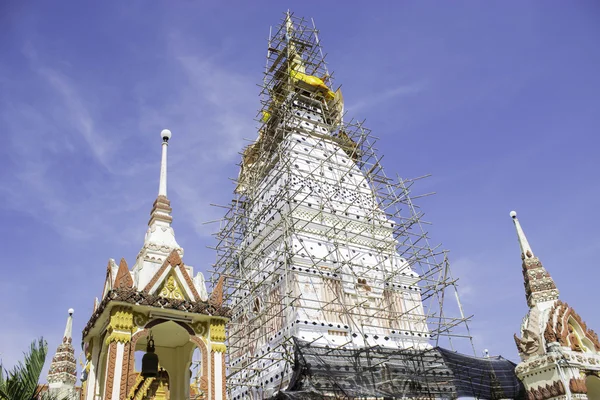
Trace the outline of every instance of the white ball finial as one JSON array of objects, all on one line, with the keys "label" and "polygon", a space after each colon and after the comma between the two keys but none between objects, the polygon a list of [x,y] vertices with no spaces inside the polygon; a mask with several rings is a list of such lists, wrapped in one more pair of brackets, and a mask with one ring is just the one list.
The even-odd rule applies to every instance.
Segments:
[{"label": "white ball finial", "polygon": [[510,213],[510,217],[514,219],[515,217],[516,219],[517,215],[516,211],[511,211]]},{"label": "white ball finial", "polygon": [[72,308],[71,307],[68,311],[69,315],[71,315],[71,317],[74,313],[74,309]]},{"label": "white ball finial", "polygon": [[172,135],[171,131],[167,129],[163,129],[161,132],[161,137],[164,141],[168,141],[170,139]]}]

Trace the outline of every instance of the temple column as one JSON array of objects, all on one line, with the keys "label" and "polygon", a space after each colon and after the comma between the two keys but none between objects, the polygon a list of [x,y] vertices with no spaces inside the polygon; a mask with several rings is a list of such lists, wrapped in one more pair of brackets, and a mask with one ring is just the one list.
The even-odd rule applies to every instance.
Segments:
[{"label": "temple column", "polygon": [[211,352],[210,362],[211,374],[211,387],[210,391],[211,395],[211,400],[226,400],[226,389],[225,380],[226,376],[225,367],[225,355],[226,347],[225,343],[226,338],[225,325],[225,321],[220,319],[211,319],[210,326]]},{"label": "temple column", "polygon": [[126,393],[127,387],[130,352],[130,343],[133,331],[136,329],[133,323],[133,313],[129,307],[114,307],[111,311],[110,321],[107,330],[107,334],[105,343],[108,347],[106,370],[106,376],[104,384],[103,397],[104,400],[115,400],[123,398],[128,395]]},{"label": "temple column", "polygon": [[101,346],[98,338],[94,338],[87,344],[86,355],[87,362],[86,369],[87,369],[86,390],[84,394],[84,400],[94,400],[96,395],[98,374],[97,372],[99,368],[100,356],[100,350]]},{"label": "temple column", "polygon": [[226,374],[225,353],[226,349],[223,344],[213,344],[211,354],[211,385],[212,383],[211,394],[213,400],[222,400],[226,399]]}]

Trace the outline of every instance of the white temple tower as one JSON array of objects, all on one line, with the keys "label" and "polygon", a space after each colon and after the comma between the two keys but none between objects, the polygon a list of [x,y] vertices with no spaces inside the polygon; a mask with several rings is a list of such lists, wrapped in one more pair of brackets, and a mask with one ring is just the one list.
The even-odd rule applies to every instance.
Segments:
[{"label": "white temple tower", "polygon": [[[199,271],[194,277],[194,269],[182,261],[183,251],[176,240],[172,224],[170,201],[167,196],[167,151],[171,132],[164,129],[161,133],[161,160],[158,196],[153,205],[143,245],[131,271],[123,258],[118,264],[110,258],[101,300],[96,299],[94,311],[83,332],[84,349],[87,361],[84,371],[83,399],[87,400],[152,399],[189,399],[192,392],[198,399],[211,400],[225,399],[225,326],[230,310],[222,305],[222,284],[217,284],[209,298],[203,276]],[[140,351],[157,354],[158,360],[153,368],[138,370]],[[193,354],[199,350],[199,362],[196,375],[192,376]]]},{"label": "white temple tower", "polygon": [[[293,378],[294,357],[298,356],[297,347],[308,345],[321,348],[365,349],[375,346],[391,349],[429,349],[433,337],[422,301],[423,291],[428,298],[433,298],[446,283],[438,274],[442,267],[430,259],[428,272],[421,278],[412,265],[433,255],[434,251],[428,248],[426,234],[409,234],[412,226],[418,223],[418,215],[402,216],[392,211],[403,202],[411,210],[406,188],[385,176],[369,142],[367,130],[357,123],[343,121],[344,101],[340,90],[332,90],[332,80],[324,61],[316,29],[288,12],[269,40],[269,52],[263,87],[263,103],[258,139],[244,151],[235,199],[219,235],[217,271],[227,278],[227,297],[233,309],[228,337],[229,349],[228,387],[230,399],[255,399],[270,398],[288,387]],[[442,330],[445,318],[435,330],[436,338]],[[439,286],[431,282],[438,278]]]},{"label": "white temple tower", "polygon": [[522,267],[526,298],[529,310],[522,323],[519,338],[515,333],[514,337],[522,362],[518,364],[515,372],[525,386],[528,400],[569,399],[600,399],[600,342],[596,333],[589,328],[573,308],[559,299],[559,292],[553,280],[538,258],[534,254],[515,212],[509,213],[514,222],[521,251]]},{"label": "white temple tower", "polygon": [[47,377],[49,390],[49,394],[58,398],[75,397],[75,384],[77,379],[76,372],[76,361],[74,353],[74,349],[72,343],[72,323],[74,310],[69,308],[67,321],[61,344],[58,347],[55,354],[52,359]]}]

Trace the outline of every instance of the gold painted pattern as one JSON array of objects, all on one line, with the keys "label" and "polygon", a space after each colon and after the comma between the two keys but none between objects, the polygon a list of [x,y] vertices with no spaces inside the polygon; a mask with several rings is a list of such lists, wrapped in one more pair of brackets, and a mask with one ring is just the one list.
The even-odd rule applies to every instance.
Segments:
[{"label": "gold painted pattern", "polygon": [[226,345],[222,343],[215,343],[211,344],[211,349],[215,352],[225,353],[226,351]]},{"label": "gold painted pattern", "polygon": [[129,307],[123,307],[119,306],[112,309],[111,310],[110,322],[107,329],[108,334],[105,340],[106,344],[114,342],[119,342],[126,343],[130,341],[131,335],[135,329],[133,321],[133,314]]},{"label": "gold painted pattern", "polygon": [[167,278],[160,291],[158,296],[171,299],[184,300],[186,299],[175,277],[171,273]]},{"label": "gold painted pattern", "polygon": [[225,321],[221,319],[212,318],[210,322],[210,336],[212,341],[220,342],[224,342],[226,338],[225,325]]}]

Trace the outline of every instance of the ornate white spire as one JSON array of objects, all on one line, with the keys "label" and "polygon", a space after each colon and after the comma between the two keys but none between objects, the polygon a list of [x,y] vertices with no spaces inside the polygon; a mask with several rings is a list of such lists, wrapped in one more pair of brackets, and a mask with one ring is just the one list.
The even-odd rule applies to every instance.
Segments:
[{"label": "ornate white spire", "polygon": [[146,235],[145,244],[150,244],[163,248],[163,252],[165,257],[174,249],[180,248],[175,239],[174,231],[171,226],[172,220],[170,202],[167,197],[167,152],[168,142],[172,135],[170,130],[166,129],[161,131],[162,147],[161,165],[160,172],[158,196],[153,205],[149,222],[149,228]]},{"label": "ornate white spire", "polygon": [[72,345],[72,320],[74,311],[72,308],[68,310],[68,317],[62,341],[58,347],[50,365],[48,376],[49,390],[54,394],[61,396],[67,395],[71,393],[76,382],[76,362],[74,354],[74,349]]},{"label": "ornate white spire", "polygon": [[522,258],[530,258],[534,257],[534,255],[518,219],[516,211],[510,211],[510,215],[513,220],[517,233],[517,235],[521,250]]},{"label": "ornate white spire", "polygon": [[511,211],[510,215],[515,225],[521,250],[521,257],[523,261],[522,265],[527,303],[532,308],[537,304],[557,300],[559,295],[559,292],[549,273],[545,269],[539,259],[535,257],[520,224],[515,211]]},{"label": "ornate white spire", "polygon": [[[164,129],[160,134],[162,141],[162,149],[158,195],[153,204],[144,241],[144,244],[137,257],[136,263],[133,268],[134,284],[135,287],[143,287],[152,276],[155,269],[159,268],[173,250],[177,250],[180,256],[183,256],[183,250],[176,241],[174,231],[171,225],[172,221],[170,202],[167,196],[167,149],[169,140],[172,135],[170,130]],[[145,265],[152,266],[141,272]]]},{"label": "ornate white spire", "polygon": [[69,341],[73,340],[72,339],[72,325],[74,309],[72,308],[71,307],[68,311],[69,316],[68,316],[63,338],[68,338]]},{"label": "ornate white spire", "polygon": [[[172,135],[170,130],[165,129],[161,131],[162,145],[162,150],[158,197],[154,203],[151,213],[151,218],[148,224],[150,226],[157,225],[163,228],[164,232],[166,227],[170,229],[172,220],[170,203],[167,197],[167,152],[168,142]],[[174,247],[179,247],[174,240],[174,233],[173,235],[173,239],[163,244]],[[148,240],[148,234],[146,240]]]},{"label": "ornate white spire", "polygon": [[167,155],[168,141],[171,137],[171,131],[167,129],[161,130],[161,137],[163,141],[162,144],[162,150],[161,165],[159,185],[159,189],[158,196],[167,196]]}]

